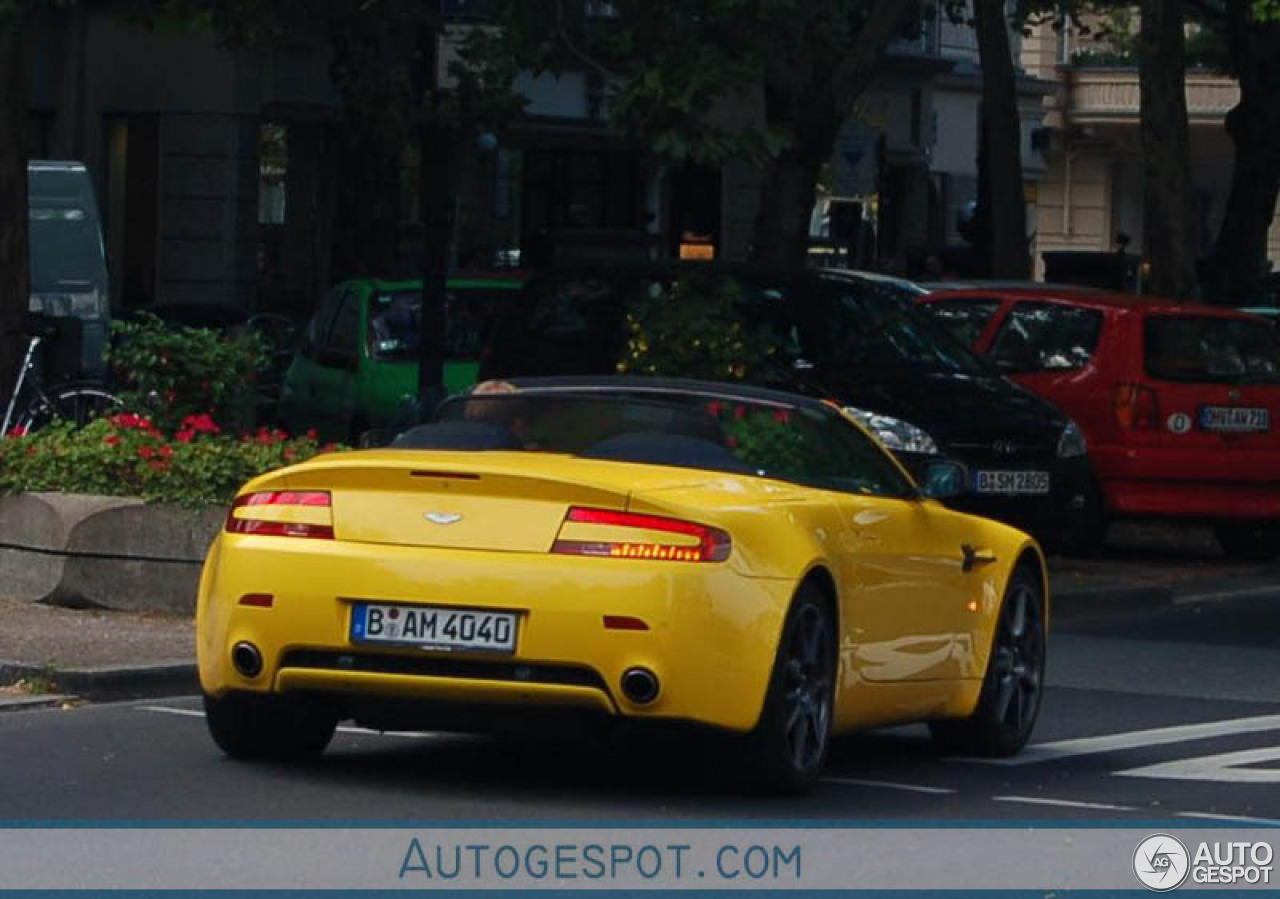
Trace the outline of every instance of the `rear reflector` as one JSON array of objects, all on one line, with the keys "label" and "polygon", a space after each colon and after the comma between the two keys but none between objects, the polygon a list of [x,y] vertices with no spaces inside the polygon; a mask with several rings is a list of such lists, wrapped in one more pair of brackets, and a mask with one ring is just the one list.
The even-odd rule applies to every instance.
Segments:
[{"label": "rear reflector", "polygon": [[638,618],[628,616],[606,615],[602,617],[605,629],[640,631],[648,631],[649,627],[646,622]]},{"label": "rear reflector", "polygon": [[273,607],[274,601],[274,596],[270,594],[251,593],[243,595],[239,601],[239,605],[244,606],[264,608],[269,608]]},{"label": "rear reflector", "polygon": [[[234,502],[227,518],[225,529],[230,533],[322,539],[335,539],[330,515],[331,497],[328,491],[265,491],[240,496]],[[327,519],[324,523],[310,519],[316,515]]]},{"label": "rear reflector", "polygon": [[[621,530],[616,539],[573,540],[557,539],[552,547],[552,553],[600,557],[687,562],[719,562],[728,559],[732,546],[730,535],[722,530],[693,522],[657,516],[583,507],[571,507],[566,515],[565,524],[597,525]],[[696,539],[697,543],[679,544],[658,541],[652,538],[653,533],[680,535]],[[635,539],[626,539],[626,530],[650,532]]]}]

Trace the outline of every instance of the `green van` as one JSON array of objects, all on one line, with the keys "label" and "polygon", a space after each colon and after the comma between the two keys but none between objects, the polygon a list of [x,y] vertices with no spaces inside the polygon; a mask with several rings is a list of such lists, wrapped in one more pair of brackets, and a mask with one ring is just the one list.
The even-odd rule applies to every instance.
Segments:
[{"label": "green van", "polygon": [[[291,434],[315,429],[323,440],[355,441],[366,430],[393,427],[417,392],[421,295],[421,282],[356,279],[339,283],[324,297],[306,327],[282,385],[277,417]],[[505,306],[517,300],[524,280],[512,275],[451,276],[447,282],[444,382],[450,394],[474,385],[481,353],[497,316]]]}]

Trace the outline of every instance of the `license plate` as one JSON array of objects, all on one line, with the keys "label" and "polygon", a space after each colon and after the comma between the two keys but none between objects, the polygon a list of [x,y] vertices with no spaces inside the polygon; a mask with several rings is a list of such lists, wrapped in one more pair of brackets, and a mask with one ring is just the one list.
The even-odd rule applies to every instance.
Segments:
[{"label": "license plate", "polygon": [[360,643],[389,643],[435,649],[513,652],[515,647],[516,613],[427,606],[357,603],[353,606],[350,629],[351,640]]},{"label": "license plate", "polygon": [[980,494],[1027,495],[1046,494],[1050,492],[1050,476],[1048,472],[1040,471],[977,471],[974,491]]},{"label": "license plate", "polygon": [[1269,430],[1269,410],[1265,408],[1208,406],[1200,408],[1200,425],[1203,430],[1234,432],[1259,432]]}]

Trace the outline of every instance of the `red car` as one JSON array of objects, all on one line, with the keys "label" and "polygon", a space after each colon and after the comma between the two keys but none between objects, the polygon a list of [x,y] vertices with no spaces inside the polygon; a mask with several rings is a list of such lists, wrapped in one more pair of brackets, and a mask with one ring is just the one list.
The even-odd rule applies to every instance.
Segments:
[{"label": "red car", "polygon": [[1011,378],[1056,404],[1079,425],[1086,438],[1099,489],[1089,516],[1097,527],[1084,529],[1077,549],[1100,546],[1108,520],[1120,517],[1154,517],[1212,524],[1226,553],[1243,558],[1271,559],[1280,552],[1280,333],[1263,319],[1235,310],[1073,288],[1028,287],[1022,288],[943,290],[918,298],[923,309]]}]

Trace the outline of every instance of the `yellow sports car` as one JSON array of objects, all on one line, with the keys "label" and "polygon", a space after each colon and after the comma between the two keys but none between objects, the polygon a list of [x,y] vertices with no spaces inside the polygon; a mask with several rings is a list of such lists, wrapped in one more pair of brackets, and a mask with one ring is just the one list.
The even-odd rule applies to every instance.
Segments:
[{"label": "yellow sports car", "polygon": [[1045,563],[1035,542],[1012,527],[948,510],[934,500],[964,488],[964,467],[939,460],[920,487],[857,422],[830,403],[767,390],[691,381],[632,378],[561,378],[492,383],[445,402],[432,422],[405,432],[391,448],[325,456],[257,478],[242,489],[204,565],[198,600],[198,659],[209,729],[230,756],[286,758],[321,752],[342,718],[380,729],[489,729],[513,716],[568,711],[623,718],[691,722],[737,733],[758,779],[786,788],[803,788],[818,778],[833,733],[924,720],[949,750],[981,754],[1014,754],[1028,739],[1041,702],[1048,609]]}]

